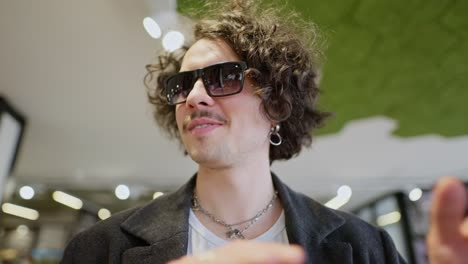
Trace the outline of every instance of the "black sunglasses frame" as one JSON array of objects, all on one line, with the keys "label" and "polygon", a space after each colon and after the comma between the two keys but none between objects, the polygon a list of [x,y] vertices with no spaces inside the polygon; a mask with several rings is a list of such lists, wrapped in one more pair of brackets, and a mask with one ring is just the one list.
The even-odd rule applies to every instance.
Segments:
[{"label": "black sunglasses frame", "polygon": [[[171,76],[166,79],[165,84],[166,98],[169,105],[175,105],[187,102],[185,100],[176,103],[172,103],[172,98],[171,94],[175,94],[174,93],[169,86],[169,82],[174,78],[182,76],[189,75],[192,81],[189,89],[187,95],[192,90],[197,80],[201,78],[207,93],[210,97],[221,97],[228,96],[240,93],[243,89],[243,85],[245,78],[244,72],[248,69],[247,63],[243,61],[229,61],[231,62],[226,62],[215,64],[202,68],[190,71],[180,72]],[[205,76],[205,71],[209,69],[214,67],[219,68],[226,65],[237,65],[241,67],[241,73],[240,86],[239,90],[231,93],[223,94],[212,94],[208,86],[208,82]]]}]

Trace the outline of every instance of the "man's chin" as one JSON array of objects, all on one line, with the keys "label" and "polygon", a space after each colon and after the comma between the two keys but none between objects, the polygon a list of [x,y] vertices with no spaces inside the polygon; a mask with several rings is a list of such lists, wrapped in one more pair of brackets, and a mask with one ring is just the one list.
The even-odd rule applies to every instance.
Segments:
[{"label": "man's chin", "polygon": [[187,154],[191,157],[191,159],[197,163],[204,162],[202,161],[206,160],[206,154],[204,153],[200,153],[202,152],[196,149],[188,149],[190,150],[186,150]]},{"label": "man's chin", "polygon": [[203,153],[197,152],[190,152],[188,153],[192,160],[198,164],[202,164],[209,163],[213,160],[210,156]]},{"label": "man's chin", "polygon": [[226,167],[227,164],[224,160],[220,159],[220,155],[216,155],[212,153],[201,152],[191,151],[193,152],[188,152],[191,159],[195,162],[200,166],[213,169],[218,168],[222,168]]}]

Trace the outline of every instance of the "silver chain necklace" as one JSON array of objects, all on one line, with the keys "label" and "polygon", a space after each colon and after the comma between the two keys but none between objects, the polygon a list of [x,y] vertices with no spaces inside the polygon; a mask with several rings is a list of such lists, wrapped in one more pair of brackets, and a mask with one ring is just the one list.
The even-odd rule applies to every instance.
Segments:
[{"label": "silver chain necklace", "polygon": [[[210,218],[214,222],[223,226],[227,228],[226,236],[230,239],[245,239],[244,232],[258,221],[260,217],[264,215],[272,206],[277,197],[277,191],[274,191],[273,197],[269,202],[266,207],[261,210],[253,217],[243,221],[236,223],[232,224],[228,224],[223,220],[215,216],[207,210],[201,206],[201,205],[195,192],[193,195],[192,204],[192,211],[199,211]],[[242,230],[239,228],[234,228],[240,225],[248,223]]]}]

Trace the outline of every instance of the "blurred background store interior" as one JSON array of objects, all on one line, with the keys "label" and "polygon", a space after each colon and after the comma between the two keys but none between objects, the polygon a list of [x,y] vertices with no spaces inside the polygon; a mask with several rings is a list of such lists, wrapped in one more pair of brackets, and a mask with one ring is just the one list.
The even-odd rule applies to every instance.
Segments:
[{"label": "blurred background store interior", "polygon": [[[190,178],[196,170],[195,164],[184,155],[177,142],[167,138],[154,122],[143,82],[146,64],[153,62],[158,53],[173,50],[191,41],[192,21],[186,15],[191,8],[200,8],[204,0],[113,0],[91,1],[28,0],[18,1],[0,0],[0,250],[0,263],[57,263],[70,236],[121,210],[148,202],[177,188]],[[406,0],[384,1],[362,0],[291,0],[285,5],[318,24],[327,40],[326,60],[322,70],[320,107],[337,115],[317,134],[311,147],[289,162],[274,162],[272,169],[291,187],[331,207],[351,212],[389,231],[403,256],[411,263],[426,263],[424,241],[432,186],[439,176],[455,175],[467,182],[468,176],[468,0]]]}]

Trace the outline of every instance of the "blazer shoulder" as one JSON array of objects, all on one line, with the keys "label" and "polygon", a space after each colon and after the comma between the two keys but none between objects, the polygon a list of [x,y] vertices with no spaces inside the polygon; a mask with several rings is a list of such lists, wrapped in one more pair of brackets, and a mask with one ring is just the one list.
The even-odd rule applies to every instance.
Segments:
[{"label": "blazer shoulder", "polygon": [[106,219],[98,222],[92,226],[85,230],[79,233],[80,236],[93,236],[97,235],[102,236],[114,236],[120,233],[120,225],[132,215],[141,208],[141,206],[137,206],[117,213]]},{"label": "blazer shoulder", "polygon": [[309,216],[317,219],[311,219],[310,222],[316,224],[308,224],[309,228],[321,228],[331,222],[335,222],[334,227],[329,229],[323,239],[324,242],[333,243],[346,243],[352,247],[354,261],[357,263],[406,263],[398,252],[392,239],[386,231],[379,227],[369,223],[350,213],[329,208],[309,197],[303,194],[294,192],[294,201],[299,208],[304,212],[304,210],[312,212]]},{"label": "blazer shoulder", "polygon": [[120,228],[120,224],[126,220],[130,216],[140,208],[138,206],[118,213],[105,220],[101,221],[86,229],[76,234],[68,243],[64,251],[64,254],[61,263],[120,263],[120,256],[123,251],[129,248],[142,243],[139,239],[127,234]]},{"label": "blazer shoulder", "polygon": [[381,261],[384,259],[386,263],[406,263],[397,250],[393,241],[389,234],[382,228],[369,223],[349,213],[335,210],[334,211],[345,219],[345,223],[333,233],[330,235],[329,239],[346,241],[351,244],[356,254],[361,256],[361,258],[370,260],[369,264],[375,261]]},{"label": "blazer shoulder", "polygon": [[371,224],[350,213],[329,208],[317,201],[301,193],[294,193],[296,198],[294,202],[297,204],[294,204],[304,210],[306,208],[313,212],[310,217],[320,218],[313,221],[320,221],[323,223],[330,221],[331,218],[340,220],[340,224],[336,226],[335,230],[328,235],[332,238],[338,237],[351,240],[356,239],[360,239],[364,236],[370,236],[379,239],[382,229]]},{"label": "blazer shoulder", "polygon": [[377,235],[384,230],[370,223],[369,223],[350,213],[338,210],[328,209],[333,211],[344,219],[345,219],[343,226],[341,226],[340,230],[342,234],[349,234],[354,236],[352,237],[357,237],[371,235]]}]

